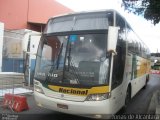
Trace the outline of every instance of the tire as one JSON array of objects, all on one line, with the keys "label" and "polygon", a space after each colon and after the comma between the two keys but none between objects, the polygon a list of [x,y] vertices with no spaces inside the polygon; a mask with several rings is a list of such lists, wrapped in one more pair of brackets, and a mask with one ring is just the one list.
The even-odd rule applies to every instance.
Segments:
[{"label": "tire", "polygon": [[129,86],[127,89],[126,95],[124,108],[126,109],[129,103],[130,103],[131,97],[131,88]]},{"label": "tire", "polygon": [[126,111],[128,105],[131,99],[131,88],[132,87],[128,86],[126,94],[125,103],[123,107],[121,108],[120,113],[124,114]]},{"label": "tire", "polygon": [[144,86],[143,89],[146,89],[148,81],[149,81],[149,75],[146,76],[146,81]]}]

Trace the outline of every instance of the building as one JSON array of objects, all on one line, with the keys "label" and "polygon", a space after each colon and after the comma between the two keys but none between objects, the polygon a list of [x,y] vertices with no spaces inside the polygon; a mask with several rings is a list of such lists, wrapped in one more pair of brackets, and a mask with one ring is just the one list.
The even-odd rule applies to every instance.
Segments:
[{"label": "building", "polygon": [[0,73],[2,70],[2,59],[3,55],[2,57],[3,49],[3,41],[4,27],[4,23],[1,23],[0,21],[0,44],[1,42],[0,47]]},{"label": "building", "polygon": [[23,29],[29,29],[41,32],[43,30],[44,26],[49,18],[56,15],[68,13],[73,11],[59,3],[55,0],[0,0],[0,22],[3,22],[4,24],[4,28],[8,30]]},{"label": "building", "polygon": [[25,54],[28,52],[35,54],[38,46],[38,43],[40,39],[40,35],[39,33],[43,31],[45,25],[50,17],[53,17],[62,14],[73,12],[72,10],[66,7],[59,3],[55,0],[0,0],[0,43],[1,41],[0,50],[0,72],[15,72],[26,73],[26,79],[29,79],[30,76],[34,76],[29,73],[33,73],[34,68],[35,64],[35,59],[36,59],[35,55],[31,55]]}]

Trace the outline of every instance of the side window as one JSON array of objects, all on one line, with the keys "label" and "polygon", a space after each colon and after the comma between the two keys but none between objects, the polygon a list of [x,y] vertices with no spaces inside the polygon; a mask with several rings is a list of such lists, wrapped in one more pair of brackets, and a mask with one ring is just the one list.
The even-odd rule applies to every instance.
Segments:
[{"label": "side window", "polygon": [[109,16],[108,14],[108,22],[109,26],[113,26],[113,13],[111,12]]},{"label": "side window", "polygon": [[134,36],[133,32],[129,26],[128,25],[126,30],[127,32],[127,36],[128,46],[128,50],[132,52],[136,51],[135,50],[135,43]]},{"label": "side window", "polygon": [[135,49],[135,53],[138,54],[139,50],[139,44],[136,40]]},{"label": "side window", "polygon": [[120,27],[118,38],[116,49],[117,54],[114,57],[113,65],[112,80],[113,80],[112,83],[112,89],[116,88],[118,86],[122,83],[123,79],[124,68],[125,66],[126,50],[126,44],[125,29],[125,22],[118,14],[117,16],[116,25]]},{"label": "side window", "polygon": [[120,27],[120,31],[121,30],[125,28],[125,22],[123,18],[121,16],[117,15],[116,16],[116,25]]},{"label": "side window", "polygon": [[145,53],[145,46],[143,42],[141,40],[130,27],[130,26],[127,25],[126,33],[127,33],[128,48],[128,51],[133,53],[139,56],[145,57],[146,56]]}]

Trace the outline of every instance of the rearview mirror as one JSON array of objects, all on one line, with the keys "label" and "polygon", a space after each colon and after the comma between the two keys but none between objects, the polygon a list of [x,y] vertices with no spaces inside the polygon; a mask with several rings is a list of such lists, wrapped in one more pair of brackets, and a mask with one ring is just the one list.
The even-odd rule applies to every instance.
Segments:
[{"label": "rearview mirror", "polygon": [[109,26],[108,33],[107,47],[107,52],[112,52],[116,53],[116,48],[118,36],[118,33],[119,27],[111,26]]}]

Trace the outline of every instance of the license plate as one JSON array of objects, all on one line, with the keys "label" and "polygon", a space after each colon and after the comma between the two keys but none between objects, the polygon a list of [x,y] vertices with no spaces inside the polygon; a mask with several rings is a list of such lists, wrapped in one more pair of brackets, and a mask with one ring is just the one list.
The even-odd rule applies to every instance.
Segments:
[{"label": "license plate", "polygon": [[68,109],[68,105],[61,104],[57,104],[57,107],[60,108],[64,109]]}]

